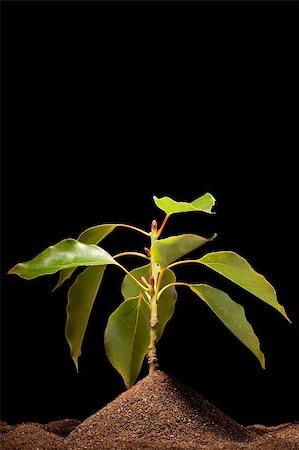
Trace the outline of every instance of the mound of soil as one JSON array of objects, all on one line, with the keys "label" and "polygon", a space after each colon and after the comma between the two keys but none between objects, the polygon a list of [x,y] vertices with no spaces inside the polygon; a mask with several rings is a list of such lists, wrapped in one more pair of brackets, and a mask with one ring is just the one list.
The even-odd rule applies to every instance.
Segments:
[{"label": "mound of soil", "polygon": [[71,433],[67,440],[68,448],[79,450],[87,448],[91,450],[97,449],[99,444],[104,441],[110,442],[116,438],[120,441],[126,442],[134,440],[140,444],[144,442],[148,445],[159,445],[161,449],[168,445],[179,445],[185,449],[191,449],[195,445],[207,445],[217,438],[223,441],[234,441],[243,442],[251,439],[251,434],[244,428],[222,413],[193,390],[182,385],[161,371],[156,371],[152,377],[148,376],[113,401],[97,413],[90,417]]},{"label": "mound of soil", "polygon": [[65,450],[65,445],[63,437],[61,437],[51,432],[46,431],[41,424],[33,423],[25,423],[15,426],[11,426],[9,430],[0,436],[0,448],[4,450],[49,450]]},{"label": "mound of soil", "polygon": [[96,413],[80,424],[74,420],[55,421],[45,425],[30,423],[13,426],[0,422],[0,449],[5,450],[138,450],[266,450],[299,450],[299,423],[285,424],[275,427],[266,427],[259,425],[244,427],[224,414],[198,394],[189,388],[179,383],[161,371],[157,371],[152,377],[148,376]]}]

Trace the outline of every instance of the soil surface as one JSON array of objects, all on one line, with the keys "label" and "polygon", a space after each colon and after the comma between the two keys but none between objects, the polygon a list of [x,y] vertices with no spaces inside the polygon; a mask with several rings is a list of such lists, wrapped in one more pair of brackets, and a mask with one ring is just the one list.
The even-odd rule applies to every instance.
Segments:
[{"label": "soil surface", "polygon": [[256,425],[245,427],[231,419],[193,390],[179,383],[161,371],[157,371],[152,377],[146,377],[99,411],[81,423],[75,420],[67,419],[46,424],[28,423],[13,426],[0,422],[0,449],[7,450],[140,450],[299,450],[299,423],[285,424],[274,427]]}]

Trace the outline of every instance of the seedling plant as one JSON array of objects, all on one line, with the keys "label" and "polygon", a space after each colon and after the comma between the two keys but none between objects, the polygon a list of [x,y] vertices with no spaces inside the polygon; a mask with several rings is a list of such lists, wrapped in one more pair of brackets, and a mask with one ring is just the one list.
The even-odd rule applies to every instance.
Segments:
[{"label": "seedling plant", "polygon": [[[151,228],[149,232],[134,226],[125,224],[103,224],[91,227],[81,233],[78,239],[66,239],[48,248],[29,261],[17,264],[8,272],[29,280],[40,276],[53,274],[59,272],[59,279],[54,291],[72,276],[75,270],[82,266],[86,268],[78,274],[68,292],[67,315],[65,332],[71,355],[77,369],[83,340],[94,302],[107,266],[112,265],[122,270],[125,274],[121,287],[123,301],[109,317],[104,336],[104,343],[107,356],[110,362],[122,377],[127,388],[134,384],[140,372],[144,360],[147,355],[150,376],[158,368],[156,345],[164,331],[166,324],[172,317],[177,299],[177,287],[181,286],[192,291],[196,298],[204,302],[232,333],[255,355],[265,369],[265,357],[261,350],[259,341],[245,315],[244,308],[233,300],[223,291],[206,284],[195,284],[176,280],[174,269],[180,265],[199,264],[213,270],[239,286],[274,308],[290,321],[282,305],[278,303],[274,288],[261,274],[257,273],[243,257],[232,251],[218,251],[208,253],[196,259],[181,259],[190,252],[213,240],[217,235],[207,238],[194,234],[183,234],[164,238],[160,237],[169,218],[174,214],[192,212],[202,212],[211,215],[215,200],[211,193],[206,193],[190,203],[172,200],[170,197],[154,198],[155,205],[166,214],[162,223],[158,228],[156,220],[152,221]],[[98,245],[117,227],[128,228],[145,236],[148,241],[143,253],[134,251],[120,252],[112,256]],[[119,261],[128,256],[140,257],[144,261],[142,265],[130,271]]]}]

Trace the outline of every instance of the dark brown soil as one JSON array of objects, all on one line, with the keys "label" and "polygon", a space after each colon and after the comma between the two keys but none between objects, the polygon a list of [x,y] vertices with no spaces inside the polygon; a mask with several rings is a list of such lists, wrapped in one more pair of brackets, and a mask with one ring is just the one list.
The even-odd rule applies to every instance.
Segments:
[{"label": "dark brown soil", "polygon": [[64,438],[45,430],[43,425],[34,423],[25,423],[15,426],[11,426],[9,431],[0,436],[0,446],[1,450],[65,450]]},{"label": "dark brown soil", "polygon": [[63,419],[65,420],[54,421],[47,424],[31,423],[25,423],[13,426],[4,422],[0,422],[0,450],[66,450],[65,439],[80,423],[79,421],[72,419]]},{"label": "dark brown soil", "polygon": [[71,420],[52,422],[46,425],[30,423],[12,426],[0,422],[0,450],[118,450],[264,450],[299,450],[299,423],[285,424],[275,427],[266,427],[259,425],[244,427],[228,417],[194,391],[182,385],[161,371],[157,371],[152,377],[146,377],[129,390],[125,392],[98,412],[81,423]]}]

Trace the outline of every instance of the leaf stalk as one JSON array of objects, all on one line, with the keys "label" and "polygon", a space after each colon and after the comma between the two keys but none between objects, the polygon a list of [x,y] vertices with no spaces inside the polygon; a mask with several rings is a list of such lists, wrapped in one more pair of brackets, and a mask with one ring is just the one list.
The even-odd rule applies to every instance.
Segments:
[{"label": "leaf stalk", "polygon": [[137,285],[144,291],[149,291],[149,288],[145,286],[136,279],[125,267],[118,263],[117,262],[117,266],[121,268]]},{"label": "leaf stalk", "polygon": [[124,256],[135,256],[143,258],[148,260],[151,259],[147,256],[141,253],[132,251],[133,252],[122,252],[117,254],[112,257],[115,259]]},{"label": "leaf stalk", "polygon": [[157,301],[158,301],[165,290],[171,287],[176,286],[183,286],[190,287],[191,285],[191,284],[184,282],[174,282],[166,285],[160,290],[157,296]]},{"label": "leaf stalk", "polygon": [[162,223],[160,228],[159,229],[156,234],[156,239],[158,239],[162,232],[170,215],[171,214],[166,214],[166,215]]},{"label": "leaf stalk", "polygon": [[151,235],[147,232],[137,227],[131,225],[125,224],[119,224],[119,226],[126,228],[128,228],[136,231],[147,236],[148,237]]}]

